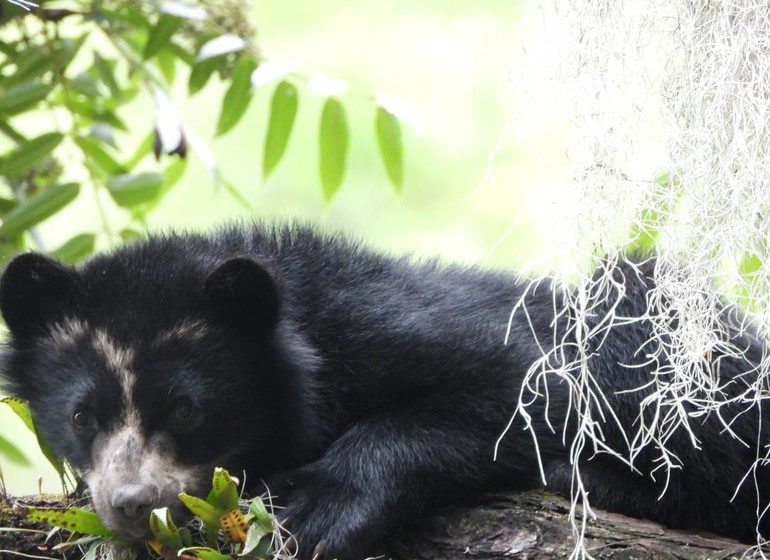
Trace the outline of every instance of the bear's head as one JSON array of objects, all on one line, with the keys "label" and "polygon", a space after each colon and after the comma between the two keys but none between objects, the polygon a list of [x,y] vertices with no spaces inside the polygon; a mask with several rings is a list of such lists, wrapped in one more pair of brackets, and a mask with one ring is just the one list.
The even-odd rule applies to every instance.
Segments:
[{"label": "bear's head", "polygon": [[18,256],[8,265],[0,283],[0,310],[11,333],[2,356],[0,375],[11,394],[29,401],[38,433],[51,448],[83,474],[96,510],[106,525],[127,537],[139,539],[147,535],[149,510],[166,505],[181,516],[179,493],[203,494],[216,465],[238,471],[249,466],[253,483],[285,466],[281,461],[290,461],[289,447],[297,418],[286,410],[296,409],[296,376],[313,366],[314,359],[282,319],[281,290],[275,275],[266,266],[248,257],[214,255],[195,258],[181,253],[185,248],[157,241],[95,258],[79,269],[32,252]]}]

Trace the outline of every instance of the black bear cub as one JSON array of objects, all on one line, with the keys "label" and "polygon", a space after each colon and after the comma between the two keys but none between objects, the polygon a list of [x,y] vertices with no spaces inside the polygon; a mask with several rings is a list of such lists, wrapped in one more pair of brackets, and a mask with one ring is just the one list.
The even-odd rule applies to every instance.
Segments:
[{"label": "black bear cub", "polygon": [[[22,254],[9,263],[0,283],[0,309],[11,333],[0,364],[7,391],[30,402],[38,429],[53,449],[80,470],[102,521],[125,536],[139,540],[147,535],[149,510],[167,505],[180,516],[178,492],[202,493],[216,465],[241,473],[255,494],[269,487],[303,559],[322,552],[329,558],[359,559],[382,551],[382,539],[391,528],[436,504],[458,501],[488,489],[524,489],[543,485],[531,436],[518,418],[494,454],[496,443],[514,411],[524,373],[554,344],[553,294],[544,286],[528,292],[511,274],[384,256],[340,236],[318,234],[306,226],[255,226],[226,228],[214,235],[168,235],[154,237],[72,267],[35,253]],[[756,518],[767,504],[768,476],[761,464],[736,494],[735,488],[757,459],[757,434],[765,438],[758,406],[743,414],[727,406],[718,412],[742,441],[727,437],[715,414],[691,421],[699,448],[682,432],[667,443],[682,465],[669,481],[652,473],[657,455],[651,447],[634,459],[634,469],[606,455],[591,456],[581,468],[593,505],[682,527],[712,531],[751,542],[769,526]],[[631,321],[615,328],[594,352],[589,364],[619,421],[632,433],[638,420],[640,405],[657,373],[645,355],[649,325]],[[568,386],[555,380],[548,383],[549,408],[531,409],[548,488],[569,493],[570,467],[563,431],[570,438]],[[757,338],[725,329],[726,342],[747,349],[743,359],[712,353],[726,392],[738,395],[752,383],[764,350]],[[616,311],[620,316],[641,316],[653,266],[619,270],[627,290]],[[602,428],[609,446],[622,450],[624,436],[609,423]],[[523,296],[527,311],[515,314],[504,345],[511,310]]]}]

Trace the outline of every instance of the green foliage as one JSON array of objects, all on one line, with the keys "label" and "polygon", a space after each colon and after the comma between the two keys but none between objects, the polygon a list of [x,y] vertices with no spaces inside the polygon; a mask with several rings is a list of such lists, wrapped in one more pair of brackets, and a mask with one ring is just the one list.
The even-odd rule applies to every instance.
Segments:
[{"label": "green foliage", "polygon": [[75,507],[63,509],[59,508],[47,508],[27,506],[22,506],[21,512],[28,520],[64,529],[69,532],[104,537],[115,537],[115,533],[105,527],[94,512]]},{"label": "green foliage", "polygon": [[400,123],[395,115],[391,113],[384,108],[380,107],[377,111],[376,120],[376,134],[378,145],[386,170],[388,177],[396,189],[400,191],[403,185],[403,147],[401,129]]},{"label": "green foliage", "polygon": [[34,426],[34,422],[29,405],[24,401],[10,397],[0,398],[0,403],[7,405],[22,421],[29,430],[36,436],[39,447],[43,454],[55,469],[64,483],[66,470],[64,464],[57,457],[44,441],[39,438]]},{"label": "green foliage", "polygon": [[341,185],[344,174],[347,155],[349,132],[345,111],[341,102],[335,98],[329,98],[324,106],[321,118],[319,141],[320,155],[319,161],[322,186],[327,202],[331,199]]},{"label": "green foliage", "polygon": [[[266,85],[277,81],[267,115],[254,119],[266,124],[261,175],[268,180],[286,153],[302,96],[307,95],[306,78],[288,67],[275,72],[276,62],[263,59],[253,40],[256,32],[248,25],[248,2],[138,3],[125,0],[87,0],[77,4],[78,9],[3,10],[0,20],[0,147],[0,255],[9,255],[43,239],[37,235],[29,235],[40,222],[67,209],[83,190],[98,192],[85,200],[96,206],[103,228],[89,232],[81,231],[56,251],[70,262],[87,257],[97,246],[120,242],[122,230],[143,231],[147,216],[179,182],[186,167],[160,161],[164,156],[185,159],[190,145],[198,149],[204,141],[188,142],[191,132],[178,112],[171,94],[177,81],[187,79],[187,95],[194,96],[217,78],[221,84],[216,136],[228,134],[245,118],[252,101]],[[364,98],[376,113],[375,137],[390,181],[398,192],[403,188],[403,149],[399,119],[367,96],[333,92],[313,92],[320,95],[335,95],[325,100],[319,121],[319,178],[325,201],[330,202],[344,181],[350,137],[346,104]],[[154,101],[155,111],[142,120],[126,121],[126,106],[138,98],[148,106]],[[207,156],[201,158],[226,187],[223,191],[244,201]],[[146,138],[128,158],[126,146],[137,136]],[[123,216],[123,223],[115,226],[115,216]]]},{"label": "green foliage", "polygon": [[264,147],[263,164],[263,178],[267,178],[279,163],[285,152],[298,110],[298,95],[297,88],[290,82],[283,80],[276,87],[271,100],[271,110]]}]

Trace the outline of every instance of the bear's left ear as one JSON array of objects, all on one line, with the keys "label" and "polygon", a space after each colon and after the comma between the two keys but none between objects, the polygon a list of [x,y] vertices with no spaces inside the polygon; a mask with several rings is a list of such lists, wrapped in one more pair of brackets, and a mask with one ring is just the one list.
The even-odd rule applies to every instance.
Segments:
[{"label": "bear's left ear", "polygon": [[263,265],[248,258],[238,257],[227,260],[218,266],[207,277],[204,284],[204,292],[209,309],[220,319],[237,323],[239,327],[264,335],[273,328],[277,322],[280,305],[279,288],[273,275]]},{"label": "bear's left ear", "polygon": [[18,256],[9,263],[0,281],[0,310],[7,325],[13,334],[20,337],[27,337],[43,330],[50,324],[67,313],[72,303],[73,285],[75,278],[74,270],[50,258],[38,253],[27,253]]}]

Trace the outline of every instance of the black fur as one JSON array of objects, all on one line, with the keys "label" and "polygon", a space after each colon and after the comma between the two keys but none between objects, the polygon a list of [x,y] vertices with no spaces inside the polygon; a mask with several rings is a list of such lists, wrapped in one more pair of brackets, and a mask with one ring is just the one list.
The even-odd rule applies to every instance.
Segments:
[{"label": "black fur", "polygon": [[[379,551],[384,534],[399,522],[412,519],[427,508],[495,488],[526,489],[542,485],[532,440],[519,418],[502,441],[494,462],[495,443],[514,412],[524,373],[541,354],[532,332],[546,351],[553,347],[553,294],[543,285],[526,296],[527,315],[516,313],[507,346],[503,344],[511,310],[525,291],[511,274],[383,256],[338,236],[320,235],[307,227],[251,227],[226,229],[215,235],[162,235],[95,258],[75,269],[36,255],[22,255],[9,264],[0,286],[0,307],[13,336],[5,349],[2,372],[12,393],[31,402],[39,429],[55,450],[82,469],[90,469],[89,438],[78,437],[69,421],[75,405],[90,402],[101,431],[113,430],[125,406],[114,374],[89,348],[86,336],[62,350],[51,342],[52,325],[77,318],[91,331],[101,330],[122,347],[133,349],[134,400],[146,437],[160,433],[178,461],[201,469],[201,484],[209,478],[212,461],[245,473],[252,489],[266,481],[307,559],[322,540],[330,557],[359,558]],[[660,498],[665,476],[653,477],[655,450],[646,450],[633,462],[638,472],[603,454],[588,459],[581,469],[593,505],[679,527],[707,530],[753,542],[758,513],[767,504],[767,475],[763,467],[757,472],[761,504],[750,482],[731,500],[735,487],[757,457],[758,407],[739,417],[728,406],[721,411],[748,446],[723,436],[714,415],[691,420],[702,447],[698,451],[682,432],[667,444],[684,463]],[[647,385],[654,371],[617,365],[644,362],[637,351],[649,337],[648,324],[637,322],[614,329],[589,363],[622,423],[632,432],[638,420],[639,402],[650,390],[620,393]],[[561,433],[568,408],[566,385],[549,382],[549,417],[557,433],[547,430],[543,398],[532,411],[549,487],[564,494],[570,490],[570,467]],[[750,335],[733,335],[732,342],[748,349],[745,359],[721,358],[720,375],[737,394],[755,379],[750,372],[761,359],[762,345]],[[627,294],[617,313],[627,316],[643,315],[649,279],[628,268],[624,272]],[[198,321],[209,327],[199,339],[160,345],[158,336],[184,320]],[[175,402],[191,402],[196,415],[182,425],[170,417]],[[608,421],[603,427],[609,446],[624,449],[622,435]]]}]

